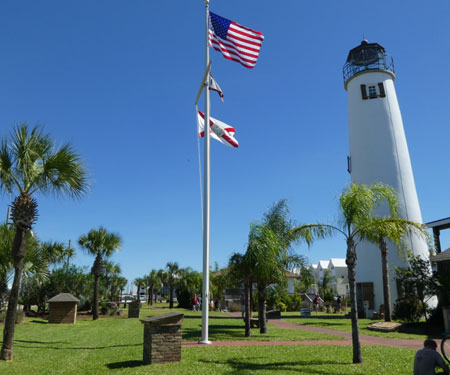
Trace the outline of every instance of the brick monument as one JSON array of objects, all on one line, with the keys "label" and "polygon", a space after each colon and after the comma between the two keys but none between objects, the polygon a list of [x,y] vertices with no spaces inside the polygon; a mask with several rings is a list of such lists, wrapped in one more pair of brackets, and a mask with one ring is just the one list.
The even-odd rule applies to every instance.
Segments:
[{"label": "brick monument", "polygon": [[144,325],[143,359],[144,364],[164,363],[169,362],[177,362],[181,361],[181,350],[182,328],[182,323],[185,315],[181,313],[172,312],[152,317],[141,319],[141,321]]}]

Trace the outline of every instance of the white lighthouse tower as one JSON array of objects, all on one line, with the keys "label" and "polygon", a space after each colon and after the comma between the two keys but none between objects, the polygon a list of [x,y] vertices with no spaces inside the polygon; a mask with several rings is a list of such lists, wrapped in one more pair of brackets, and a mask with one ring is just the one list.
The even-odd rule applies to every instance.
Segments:
[{"label": "white lighthouse tower", "polygon": [[[350,51],[343,70],[345,86],[348,94],[348,119],[350,154],[348,160],[348,169],[351,174],[351,182],[369,185],[381,182],[389,185],[397,190],[400,203],[401,217],[422,224],[422,219],[400,110],[394,85],[395,78],[393,60],[378,43],[369,43],[364,40],[361,44]],[[369,315],[383,304],[383,293],[381,259],[380,250],[373,244],[363,242],[358,245],[357,250],[358,259],[356,269],[358,300],[358,305],[365,305]],[[388,244],[389,250],[388,254],[392,304],[398,297],[397,287],[394,277],[394,266],[405,266],[404,261],[394,246]],[[428,253],[426,241],[416,236],[411,236],[404,245],[416,255],[427,257]],[[388,214],[387,210],[379,214]]]}]

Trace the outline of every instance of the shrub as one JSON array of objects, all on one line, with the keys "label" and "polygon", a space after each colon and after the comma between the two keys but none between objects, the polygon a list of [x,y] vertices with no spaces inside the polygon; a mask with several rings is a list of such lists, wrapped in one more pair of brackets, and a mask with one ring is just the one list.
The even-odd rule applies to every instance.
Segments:
[{"label": "shrub", "polygon": [[394,307],[394,319],[397,320],[408,323],[415,323],[419,322],[423,312],[423,307],[422,302],[415,298],[411,297],[407,297],[398,300]]},{"label": "shrub", "polygon": [[102,301],[100,304],[100,306],[101,314],[106,315],[112,316],[115,315],[120,315],[120,310],[117,304],[113,302],[106,302]]},{"label": "shrub", "polygon": [[[23,323],[25,315],[25,313],[23,310],[19,310],[17,311],[16,320],[16,324],[20,324]],[[6,311],[0,313],[0,322],[4,322],[6,318]]]},{"label": "shrub", "polygon": [[276,308],[279,310],[283,312],[287,311],[287,307],[286,304],[280,301],[280,302],[277,303]]}]

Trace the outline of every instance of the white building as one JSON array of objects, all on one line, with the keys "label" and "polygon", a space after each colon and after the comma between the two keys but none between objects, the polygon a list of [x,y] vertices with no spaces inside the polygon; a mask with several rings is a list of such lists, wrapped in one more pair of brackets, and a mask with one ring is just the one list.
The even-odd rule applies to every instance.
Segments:
[{"label": "white building", "polygon": [[345,296],[349,294],[348,272],[346,263],[344,258],[331,258],[328,265],[328,269],[332,277],[332,281],[331,283],[334,295]]},{"label": "white building", "polygon": [[[344,86],[348,94],[348,121],[350,154],[348,160],[348,169],[353,183],[370,185],[381,182],[389,185],[397,190],[400,203],[400,217],[422,224],[422,219],[400,110],[394,84],[395,77],[393,61],[380,44],[364,42],[350,51],[344,69]],[[369,305],[369,314],[378,310],[383,301],[382,275],[380,250],[373,244],[363,242],[358,245],[357,250],[358,258],[356,268],[358,305],[362,306],[365,300]],[[398,293],[394,275],[394,266],[405,267],[405,263],[395,247],[390,244],[388,257],[390,268],[391,296],[392,304],[396,301]],[[410,236],[405,245],[416,255],[428,257],[426,241],[416,236]],[[387,207],[380,207],[379,216],[389,214]]]},{"label": "white building", "polygon": [[330,284],[334,295],[346,296],[349,292],[347,266],[344,258],[332,258],[326,261],[324,260],[319,261],[318,264],[314,264],[309,267],[313,275],[315,280],[315,284],[310,292],[311,293],[318,293],[319,285],[322,284],[325,271],[328,271],[331,277],[331,281]]},{"label": "white building", "polygon": [[320,285],[323,281],[324,275],[325,270],[327,270],[329,265],[329,261],[322,260],[318,262],[317,275],[318,273],[318,279],[316,279]]}]

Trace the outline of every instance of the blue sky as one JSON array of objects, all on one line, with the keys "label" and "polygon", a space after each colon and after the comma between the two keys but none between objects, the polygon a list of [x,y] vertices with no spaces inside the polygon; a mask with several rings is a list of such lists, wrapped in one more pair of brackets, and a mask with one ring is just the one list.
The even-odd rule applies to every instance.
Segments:
[{"label": "blue sky", "polygon": [[[204,1],[131,1],[101,0],[93,1],[3,0],[0,7],[0,132],[4,136],[18,123],[41,124],[60,143],[70,141],[83,157],[90,172],[91,191],[80,201],[38,196],[40,216],[35,230],[41,239],[76,242],[79,236],[101,225],[123,236],[123,249],[112,258],[121,265],[125,277],[132,279],[164,266],[169,261],[178,261],[181,266],[202,270],[202,248],[200,194],[194,101],[204,69]],[[349,50],[359,44],[363,38],[380,43],[394,58],[397,77],[395,83],[401,108],[424,222],[450,216],[448,151],[450,107],[448,64],[450,60],[448,17],[450,6],[448,2],[335,1],[307,2],[292,0],[277,2],[265,0],[211,0],[211,11],[262,32],[265,38],[256,68],[249,70],[211,50],[212,70],[225,95],[225,104],[212,95],[212,115],[236,128],[240,149],[232,149],[212,140],[211,157],[211,262],[224,266],[232,252],[245,250],[250,221],[260,218],[271,204],[281,198],[287,199],[293,219],[300,223],[336,220],[337,196],[350,179],[345,167],[348,152],[347,99],[343,85],[342,68]],[[318,243],[309,249],[301,244],[295,248],[312,261],[345,256],[345,240],[337,238]],[[94,260],[79,251],[75,261],[81,265],[91,265]],[[0,198],[0,211],[5,213],[11,197],[3,194]],[[443,247],[450,247],[450,235],[443,234]]]}]

